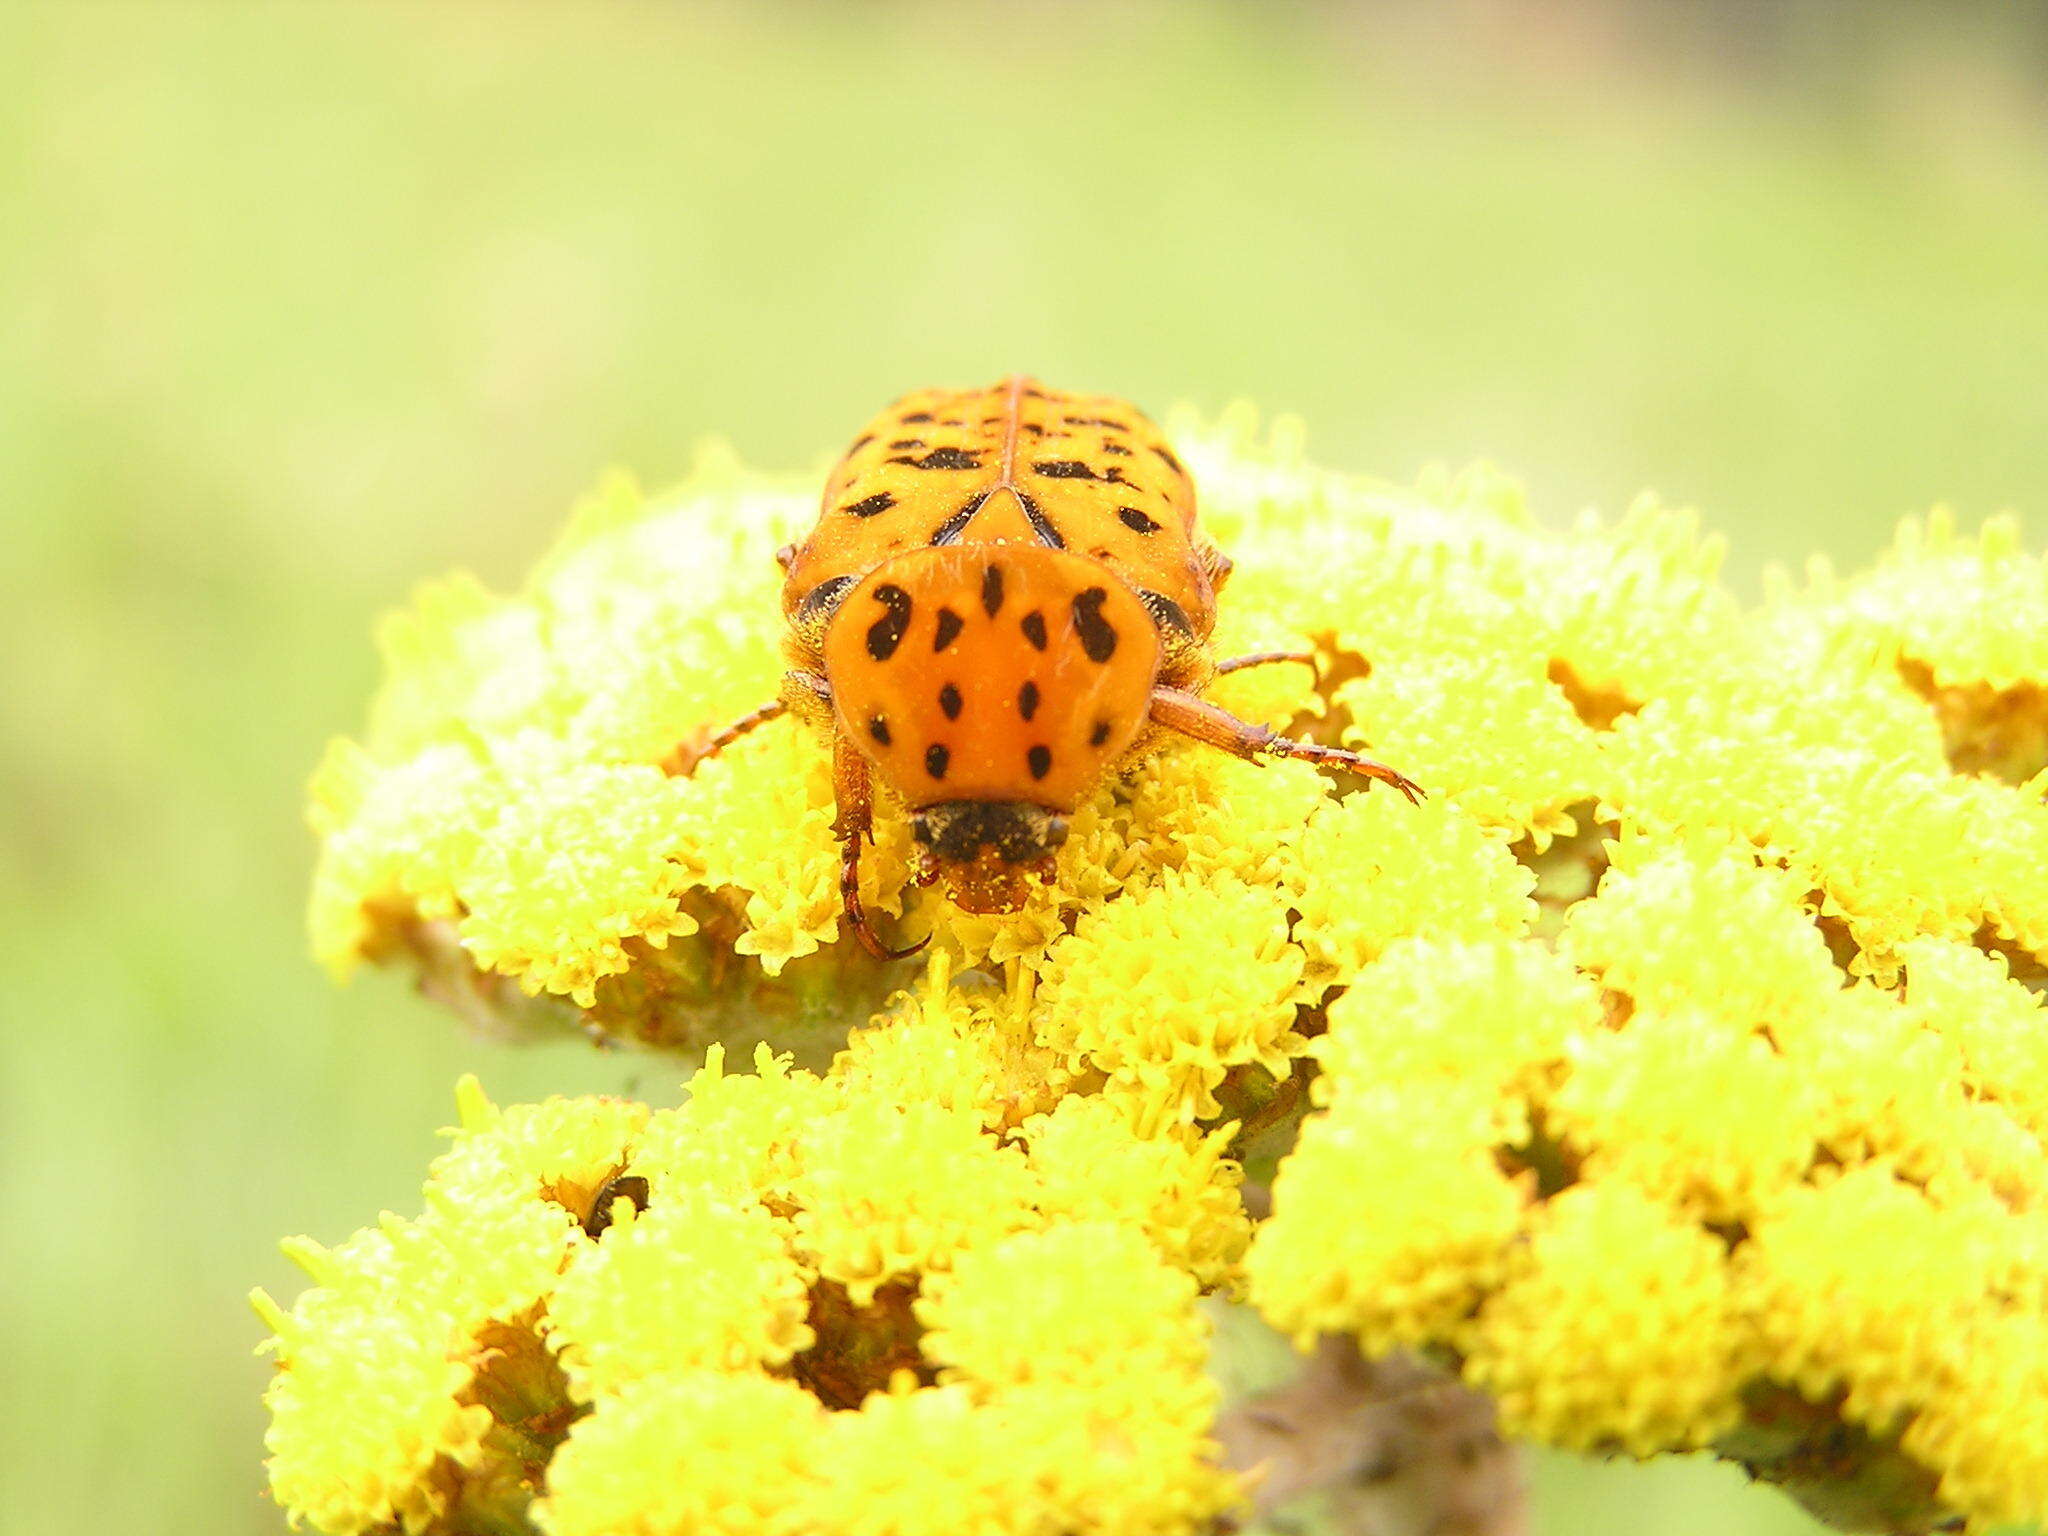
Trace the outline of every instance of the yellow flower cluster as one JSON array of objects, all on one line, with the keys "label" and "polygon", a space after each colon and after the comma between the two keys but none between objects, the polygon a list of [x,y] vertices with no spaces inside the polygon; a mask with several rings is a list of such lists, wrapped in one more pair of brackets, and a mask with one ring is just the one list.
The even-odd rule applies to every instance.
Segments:
[{"label": "yellow flower cluster", "polygon": [[[1866,1469],[1923,1501],[1896,1519],[2048,1517],[2048,1016],[2048,568],[2002,520],[1969,538],[1940,516],[1908,527],[1875,572],[1844,579],[1820,566],[1752,612],[1717,583],[1718,543],[1654,504],[1553,531],[1485,470],[1392,492],[1318,470],[1237,415],[1208,433],[1177,424],[1210,531],[1237,562],[1218,622],[1219,653],[1312,648],[1321,674],[1273,666],[1220,679],[1213,696],[1243,714],[1389,759],[1431,789],[1420,807],[1284,762],[1258,768],[1190,744],[1157,749],[1080,807],[1052,881],[1012,915],[970,915],[911,883],[903,818],[884,800],[863,891],[883,930],[935,936],[924,984],[891,997],[909,968],[872,963],[840,929],[828,743],[783,720],[700,762],[709,734],[776,692],[775,547],[807,521],[807,488],[754,478],[717,454],[672,498],[607,485],[517,596],[449,582],[386,628],[387,677],[362,742],[336,744],[315,781],[314,945],[335,968],[402,955],[486,1014],[556,997],[564,1020],[670,1047],[767,1039],[833,1070],[701,1078],[683,1111],[563,1110],[612,1151],[539,1176],[567,1206],[555,1237],[496,1241],[459,1303],[443,1296],[453,1165],[438,1168],[426,1215],[321,1259],[321,1285],[281,1328],[273,1467],[283,1502],[333,1530],[437,1519],[504,1462],[501,1369],[477,1348],[509,1326],[541,1339],[575,1417],[536,1507],[549,1531],[816,1528],[806,1503],[762,1505],[764,1485],[807,1489],[894,1532],[939,1477],[962,1512],[1012,1507],[1028,1475],[1034,1509],[1146,1509],[1178,1531],[1225,1497],[1199,1446],[1209,1407],[1188,1366],[1185,1298],[1240,1275],[1233,1120],[1265,1136],[1310,1074],[1309,1115],[1243,1268],[1251,1299],[1284,1331],[1430,1349],[1496,1395],[1513,1433],[1634,1454],[1711,1445],[1777,1477],[1753,1445],[1767,1406],[1786,1401],[1869,1450],[1832,1467],[1851,1507]],[[358,1334],[377,1337],[380,1451],[333,1406]],[[651,1194],[593,1243],[577,1206],[629,1167]],[[1138,1375],[1171,1411],[1113,1417]],[[867,1396],[815,1366],[832,1338]],[[554,1255],[544,1281],[517,1269],[527,1250]]]},{"label": "yellow flower cluster", "polygon": [[[1195,1276],[1229,1273],[1248,1237],[1234,1166],[1210,1139],[1176,1128],[1142,1141],[1098,1100],[1075,1099],[1006,1129],[975,1112],[973,1091],[908,1104],[881,1097],[859,1064],[821,1079],[761,1050],[753,1074],[727,1074],[717,1047],[678,1110],[584,1098],[497,1110],[466,1082],[462,1129],[429,1174],[424,1214],[362,1233],[335,1249],[290,1245],[317,1283],[288,1312],[258,1292],[280,1365],[269,1394],[272,1486],[282,1506],[326,1533],[536,1528],[546,1533],[937,1533],[957,1529],[960,1509],[981,1511],[969,1529],[1047,1536],[1057,1532],[1187,1533],[1204,1529],[1237,1493],[1207,1439],[1216,1408]],[[956,1090],[1000,1063],[962,1058],[951,1075]]]}]

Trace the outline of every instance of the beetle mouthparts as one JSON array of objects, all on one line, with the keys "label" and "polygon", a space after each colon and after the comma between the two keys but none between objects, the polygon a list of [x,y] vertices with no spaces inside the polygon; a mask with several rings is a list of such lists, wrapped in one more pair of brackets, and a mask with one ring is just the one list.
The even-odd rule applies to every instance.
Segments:
[{"label": "beetle mouthparts", "polygon": [[984,849],[995,862],[1012,866],[1036,862],[1050,855],[1067,840],[1068,823],[1062,814],[1029,802],[963,800],[937,803],[912,813],[912,837],[943,865],[964,865],[981,860]]}]

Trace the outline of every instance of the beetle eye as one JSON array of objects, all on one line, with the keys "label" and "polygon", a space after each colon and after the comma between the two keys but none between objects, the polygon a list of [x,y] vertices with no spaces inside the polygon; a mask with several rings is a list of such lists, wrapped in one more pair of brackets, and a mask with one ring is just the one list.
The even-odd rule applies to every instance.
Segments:
[{"label": "beetle eye", "polygon": [[913,816],[911,822],[911,834],[915,842],[928,846],[933,840],[933,830],[927,817],[921,814]]},{"label": "beetle eye", "polygon": [[1068,824],[1064,818],[1057,816],[1050,816],[1046,822],[1043,835],[1044,846],[1050,849],[1057,848],[1063,845],[1068,835]]}]

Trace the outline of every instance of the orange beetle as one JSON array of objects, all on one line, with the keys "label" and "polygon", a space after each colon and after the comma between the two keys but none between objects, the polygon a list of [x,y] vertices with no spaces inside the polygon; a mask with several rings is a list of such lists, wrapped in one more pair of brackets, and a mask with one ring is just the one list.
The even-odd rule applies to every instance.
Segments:
[{"label": "orange beetle", "polygon": [[890,950],[868,925],[857,890],[860,844],[872,840],[872,777],[881,777],[909,809],[925,882],[944,876],[955,900],[970,911],[1010,911],[1022,902],[1028,872],[1049,879],[1072,812],[1100,779],[1160,729],[1181,733],[1251,760],[1267,754],[1338,766],[1420,798],[1421,788],[1389,766],[1347,751],[1295,740],[1239,719],[1199,696],[1216,675],[1267,662],[1312,658],[1282,651],[1215,661],[1209,648],[1217,594],[1232,564],[1196,527],[1193,483],[1155,426],[1131,405],[1112,397],[1065,394],[1016,376],[988,390],[918,390],[885,409],[856,439],[827,479],[820,519],[805,541],[780,550],[789,670],[780,697],[712,739],[711,752],[788,710],[828,732],[832,740],[844,911],[861,944],[880,958],[901,958],[923,946]]}]

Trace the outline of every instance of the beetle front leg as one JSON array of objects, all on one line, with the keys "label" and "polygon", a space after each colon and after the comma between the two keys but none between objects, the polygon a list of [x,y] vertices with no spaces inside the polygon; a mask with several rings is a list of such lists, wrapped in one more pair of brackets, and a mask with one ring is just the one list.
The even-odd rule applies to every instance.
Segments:
[{"label": "beetle front leg", "polygon": [[930,935],[903,949],[893,949],[884,944],[870,925],[861,900],[859,885],[859,861],[862,842],[872,842],[872,792],[867,763],[856,747],[835,738],[833,768],[836,813],[833,828],[841,846],[840,893],[843,914],[859,943],[872,955],[885,961],[906,958],[919,952],[930,942]]},{"label": "beetle front leg", "polygon": [[1238,718],[1218,706],[1184,690],[1161,686],[1153,690],[1149,712],[1152,722],[1252,762],[1263,756],[1287,757],[1341,769],[1390,785],[1415,803],[1424,796],[1423,788],[1391,766],[1349,751],[1296,740]]},{"label": "beetle front leg", "polygon": [[664,773],[671,777],[688,776],[697,767],[752,731],[787,712],[787,704],[780,698],[761,706],[714,734],[700,747],[694,746],[689,738],[677,742],[657,763]]},{"label": "beetle front leg", "polygon": [[780,697],[753,710],[711,736],[701,748],[693,748],[688,741],[679,742],[659,761],[663,771],[670,776],[687,776],[698,766],[761,726],[794,710],[802,717],[815,713],[814,704],[821,704],[829,720],[830,692],[824,677],[797,669],[786,674]]}]

